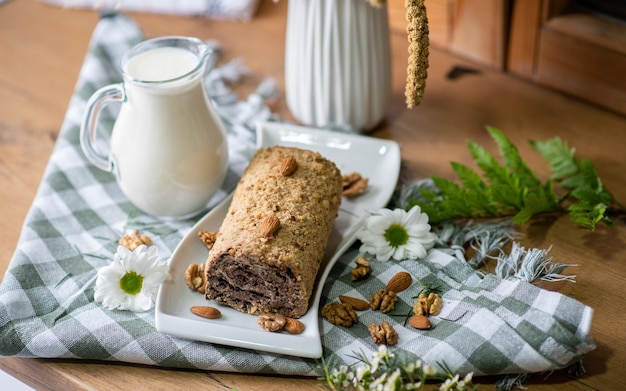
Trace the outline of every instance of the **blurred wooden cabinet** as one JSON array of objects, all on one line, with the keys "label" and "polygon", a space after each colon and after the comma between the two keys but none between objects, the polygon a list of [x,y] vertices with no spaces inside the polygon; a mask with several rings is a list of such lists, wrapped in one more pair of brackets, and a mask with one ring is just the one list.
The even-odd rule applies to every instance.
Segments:
[{"label": "blurred wooden cabinet", "polygon": [[[478,63],[509,72],[539,84],[570,94],[626,115],[626,0],[425,0],[428,14],[431,44],[445,49]],[[393,29],[406,29],[404,0],[389,0],[390,23]]]},{"label": "blurred wooden cabinet", "polygon": [[626,0],[516,0],[512,2],[507,64],[506,69],[510,72],[621,113],[626,115]]},{"label": "blurred wooden cabinet", "polygon": [[[430,40],[433,45],[444,48],[478,63],[500,69],[504,69],[506,54],[509,6],[510,0],[425,0],[429,22]],[[404,0],[389,0],[390,25],[395,29],[405,29],[406,24]]]}]

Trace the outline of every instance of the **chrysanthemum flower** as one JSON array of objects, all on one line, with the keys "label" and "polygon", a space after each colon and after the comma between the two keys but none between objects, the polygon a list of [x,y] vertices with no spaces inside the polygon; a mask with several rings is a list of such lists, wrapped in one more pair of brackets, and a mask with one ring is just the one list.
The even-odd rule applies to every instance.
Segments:
[{"label": "chrysanthemum flower", "polygon": [[427,250],[433,247],[437,236],[430,231],[431,227],[428,223],[428,215],[421,212],[420,206],[415,206],[408,211],[401,209],[380,209],[367,218],[365,226],[358,232],[357,237],[362,243],[360,251],[375,255],[378,261],[387,261],[391,258],[398,260],[425,258],[427,254]]},{"label": "chrysanthemum flower", "polygon": [[132,251],[122,246],[118,246],[117,251],[111,264],[99,269],[94,294],[94,300],[109,309],[129,310],[135,312],[149,311],[153,306],[159,286],[166,280],[170,278],[169,265],[158,261],[158,247],[141,245]]}]

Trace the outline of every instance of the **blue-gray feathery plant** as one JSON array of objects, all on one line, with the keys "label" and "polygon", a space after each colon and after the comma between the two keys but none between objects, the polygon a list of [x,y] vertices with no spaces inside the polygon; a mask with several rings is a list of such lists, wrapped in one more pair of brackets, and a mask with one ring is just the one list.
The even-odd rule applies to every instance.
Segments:
[{"label": "blue-gray feathery plant", "polygon": [[561,274],[565,268],[576,265],[569,264],[553,263],[552,259],[549,255],[550,249],[539,249],[535,248],[527,249],[515,242],[514,242],[508,254],[502,253],[497,259],[497,264],[495,268],[494,274],[504,279],[518,279],[528,282],[532,282],[537,280],[550,281],[575,281],[575,275],[565,275]]}]

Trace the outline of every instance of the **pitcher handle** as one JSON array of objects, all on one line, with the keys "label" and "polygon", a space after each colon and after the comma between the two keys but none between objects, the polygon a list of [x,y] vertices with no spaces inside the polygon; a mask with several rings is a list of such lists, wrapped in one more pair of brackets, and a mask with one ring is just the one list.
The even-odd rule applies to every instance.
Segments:
[{"label": "pitcher handle", "polygon": [[111,172],[113,168],[108,156],[101,153],[95,148],[97,132],[98,119],[101,112],[105,105],[114,102],[122,102],[126,99],[122,83],[108,85],[99,89],[90,97],[87,103],[80,130],[80,144],[83,151],[89,162],[103,171]]}]

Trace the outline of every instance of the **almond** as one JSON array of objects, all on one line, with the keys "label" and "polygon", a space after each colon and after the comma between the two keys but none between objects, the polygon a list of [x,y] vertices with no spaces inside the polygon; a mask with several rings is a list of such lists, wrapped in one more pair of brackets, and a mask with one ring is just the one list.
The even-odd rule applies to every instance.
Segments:
[{"label": "almond", "polygon": [[427,317],[423,315],[413,315],[409,320],[409,324],[413,327],[417,329],[423,329],[421,330],[430,329],[431,327],[431,323]]},{"label": "almond", "polygon": [[281,161],[281,163],[279,167],[279,171],[282,176],[289,176],[295,171],[297,167],[297,163],[294,157],[290,156],[288,156]]},{"label": "almond", "polygon": [[348,296],[343,295],[339,295],[339,299],[342,303],[349,304],[352,306],[354,310],[361,311],[366,310],[370,308],[370,306],[368,302],[364,300]]},{"label": "almond", "polygon": [[209,306],[192,306],[190,309],[191,312],[199,316],[209,319],[216,319],[220,317],[221,317],[221,312],[216,308]]},{"label": "almond", "polygon": [[281,225],[280,220],[274,215],[270,215],[261,223],[260,228],[260,233],[262,238],[269,238],[277,232]]},{"label": "almond", "polygon": [[390,279],[387,285],[387,290],[395,292],[400,292],[408,288],[412,284],[412,279],[411,275],[407,272],[401,271],[403,272],[399,272]]},{"label": "almond", "polygon": [[299,334],[303,332],[305,328],[305,327],[304,323],[296,319],[292,318],[286,318],[286,323],[284,327],[284,330],[292,334]]}]

